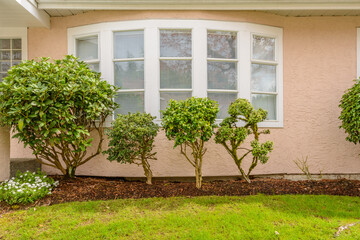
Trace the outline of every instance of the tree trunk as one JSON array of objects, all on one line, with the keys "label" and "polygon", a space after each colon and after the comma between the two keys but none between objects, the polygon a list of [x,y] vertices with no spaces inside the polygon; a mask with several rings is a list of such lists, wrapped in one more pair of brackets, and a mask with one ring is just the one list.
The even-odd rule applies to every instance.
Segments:
[{"label": "tree trunk", "polygon": [[144,173],[147,179],[146,183],[150,185],[152,184],[152,172],[150,168],[150,166],[146,159],[142,159],[142,164],[144,171]]},{"label": "tree trunk", "polygon": [[245,172],[239,165],[238,168],[243,178],[249,183],[251,183],[251,181],[249,177]]},{"label": "tree trunk", "polygon": [[199,167],[198,164],[195,168],[196,184],[196,188],[201,189],[202,183],[202,179],[201,164]]},{"label": "tree trunk", "polygon": [[66,169],[66,173],[65,177],[68,178],[73,178],[75,177],[76,167],[72,167],[70,166]]}]

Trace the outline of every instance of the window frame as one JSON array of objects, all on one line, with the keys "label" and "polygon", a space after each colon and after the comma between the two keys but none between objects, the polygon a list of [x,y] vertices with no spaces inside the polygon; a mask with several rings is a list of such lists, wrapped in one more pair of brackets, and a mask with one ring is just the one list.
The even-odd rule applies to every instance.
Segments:
[{"label": "window frame", "polygon": [[[17,27],[12,28],[4,27],[0,27],[0,39],[11,39],[9,40],[16,39],[21,39],[21,60],[15,60],[18,61],[22,61],[27,60],[28,56],[27,55],[27,28]],[[13,60],[10,60],[11,64]]]},{"label": "window frame", "polygon": [[[144,63],[144,88],[142,89],[121,89],[117,90],[117,93],[143,93],[144,95],[144,104],[145,102],[145,48],[144,51],[144,56],[139,58],[140,57],[134,58],[128,58],[116,59],[115,57],[114,50],[115,43],[114,39],[115,33],[120,32],[126,32],[143,31],[144,39],[144,46],[145,44],[145,29],[143,28],[136,28],[138,29],[128,30],[122,30],[112,31],[112,40],[111,44],[112,50],[111,54],[112,58],[112,84],[115,85],[115,62],[120,62],[139,61],[143,61]],[[111,116],[111,119],[114,120],[116,116]],[[143,107],[143,112],[145,112],[145,103]]]},{"label": "window frame", "polygon": [[[191,91],[193,96],[202,97],[207,97],[208,90],[207,81],[207,32],[215,30],[220,31],[228,31],[237,33],[237,75],[238,79],[237,86],[237,97],[245,98],[251,101],[251,74],[252,52],[252,35],[256,35],[275,38],[275,60],[277,61],[276,74],[277,99],[276,104],[277,120],[267,120],[259,124],[260,127],[283,128],[283,49],[283,28],[250,23],[207,20],[177,20],[167,19],[165,20],[137,20],[101,23],[70,28],[68,28],[68,54],[76,54],[74,47],[76,39],[80,36],[90,36],[99,33],[99,45],[100,71],[102,74],[102,78],[106,79],[110,84],[114,84],[113,49],[114,46],[113,37],[114,32],[127,31],[144,30],[144,110],[149,113],[157,117],[155,122],[160,123],[160,92],[165,90],[160,88],[160,45],[160,30],[176,30],[191,29],[192,47],[192,87]],[[218,124],[222,120],[217,120]]]}]

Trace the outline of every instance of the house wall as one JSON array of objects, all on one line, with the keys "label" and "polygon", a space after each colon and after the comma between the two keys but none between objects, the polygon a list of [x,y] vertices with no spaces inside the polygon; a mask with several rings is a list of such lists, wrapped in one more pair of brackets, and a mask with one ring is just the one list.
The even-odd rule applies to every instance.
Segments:
[{"label": "house wall", "polygon": [[[340,122],[338,118],[340,111],[338,107],[340,99],[345,90],[353,84],[352,80],[356,77],[356,28],[360,26],[360,17],[286,17],[258,12],[226,11],[94,11],[74,16],[51,18],[51,28],[28,28],[28,58],[44,57],[61,58],[67,53],[67,28],[102,22],[141,19],[198,19],[249,22],[279,27],[283,28],[283,53],[284,123],[284,127],[271,129],[271,135],[265,137],[274,141],[274,150],[271,154],[269,162],[265,165],[260,165],[252,172],[256,174],[289,173],[300,173],[293,160],[307,156],[309,157],[310,170],[315,173],[360,173],[359,147],[345,141],[345,135],[343,130],[339,128]],[[155,176],[194,176],[194,170],[180,154],[178,149],[173,149],[173,143],[167,140],[162,131],[157,137],[155,141],[158,160],[151,164]],[[203,172],[204,176],[238,175],[238,170],[222,146],[211,141],[207,144],[208,150],[204,159]],[[82,175],[123,176],[133,177],[143,175],[141,167],[108,162],[104,156],[100,156],[78,169],[77,174]],[[15,139],[11,141],[11,158],[31,157],[31,153],[28,149],[24,149]],[[43,168],[50,173],[54,173],[54,169]]]}]

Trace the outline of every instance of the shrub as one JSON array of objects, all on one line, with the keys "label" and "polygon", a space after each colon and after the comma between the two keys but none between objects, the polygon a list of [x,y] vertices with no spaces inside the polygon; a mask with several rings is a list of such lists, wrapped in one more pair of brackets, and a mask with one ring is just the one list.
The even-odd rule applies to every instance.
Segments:
[{"label": "shrub", "polygon": [[[9,70],[8,75],[0,85],[0,121],[2,125],[9,125],[18,133],[13,135],[30,148],[40,163],[59,169],[65,176],[74,177],[76,168],[101,153],[101,148],[103,140],[103,123],[116,107],[113,98],[117,90],[100,78],[100,74],[90,70],[87,64],[78,60],[72,56],[67,56],[62,60],[56,60],[52,62],[47,58],[43,58],[38,61],[33,60],[25,61]],[[93,140],[89,135],[93,130],[100,138],[95,152],[87,153],[86,149],[90,146]]]},{"label": "shrub", "polygon": [[347,134],[346,140],[355,144],[360,143],[360,79],[354,79],[355,84],[345,92],[341,99],[339,107],[342,109],[339,118],[342,122],[340,128],[343,128]]},{"label": "shrub", "polygon": [[[263,164],[267,162],[269,158],[267,154],[273,150],[273,142],[267,141],[264,143],[260,143],[259,138],[260,134],[269,134],[270,130],[259,131],[257,124],[265,120],[267,116],[267,112],[262,109],[255,110],[249,101],[245,99],[238,99],[230,105],[228,111],[230,116],[224,119],[220,125],[220,127],[216,133],[215,138],[215,142],[224,146],[227,151],[232,157],[242,176],[246,181],[250,183],[250,179],[249,176],[251,172],[257,165],[259,161]],[[252,155],[252,162],[246,174],[242,166],[243,160],[251,153]],[[241,146],[249,135],[254,135],[254,140],[250,142],[250,148],[241,147]],[[245,126],[239,126],[239,121],[243,122]],[[246,151],[239,155],[239,150]]]},{"label": "shrub", "polygon": [[37,200],[51,194],[51,192],[59,183],[51,178],[48,178],[45,174],[40,171],[37,173],[34,172],[32,173],[28,171],[24,173],[18,172],[15,178],[14,177],[0,184],[0,201],[4,201],[11,205],[16,204],[23,204],[32,203]]},{"label": "shrub", "polygon": [[138,113],[130,114],[126,115],[117,114],[117,118],[112,124],[112,129],[108,130],[106,134],[108,135],[110,141],[109,144],[109,148],[103,152],[109,154],[107,159],[111,161],[117,161],[121,163],[126,163],[142,165],[147,180],[147,184],[152,184],[152,173],[148,159],[156,160],[155,153],[152,152],[154,145],[153,143],[159,129],[159,126],[152,121],[156,118],[149,114],[143,113]]},{"label": "shrub", "polygon": [[[163,112],[163,118],[162,125],[165,130],[167,138],[175,141],[174,148],[180,146],[181,150],[181,154],[183,154],[189,163],[195,168],[196,184],[196,188],[201,188],[202,182],[202,174],[201,170],[203,161],[203,157],[206,151],[205,144],[212,136],[214,132],[216,116],[219,110],[217,102],[207,99],[209,98],[197,98],[193,97],[183,101],[170,100],[168,107]],[[189,147],[191,149],[191,153],[186,152]]]}]

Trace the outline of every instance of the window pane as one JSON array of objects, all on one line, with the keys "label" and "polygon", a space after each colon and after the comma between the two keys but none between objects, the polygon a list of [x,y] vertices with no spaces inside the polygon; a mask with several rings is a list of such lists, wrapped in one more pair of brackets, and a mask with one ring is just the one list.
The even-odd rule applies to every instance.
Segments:
[{"label": "window pane", "polygon": [[22,49],[21,43],[21,39],[13,39],[12,42],[12,48],[15,49]]},{"label": "window pane", "polygon": [[191,57],[192,55],[191,32],[191,30],[161,30],[160,33],[160,56],[163,57]]},{"label": "window pane", "polygon": [[0,60],[10,60],[10,51],[0,51]]},{"label": "window pane", "polygon": [[253,35],[253,59],[264,60],[275,60],[275,38],[266,37]]},{"label": "window pane", "polygon": [[88,37],[76,40],[76,51],[77,57],[79,57],[82,61],[98,59],[98,37],[96,36],[91,36],[93,37]]},{"label": "window pane", "polygon": [[115,62],[114,65],[114,69],[115,85],[123,89],[143,89],[144,87],[144,62],[142,61],[130,61],[126,62]]},{"label": "window pane", "polygon": [[[178,101],[181,100],[186,100],[186,99],[191,97],[192,93],[190,92],[160,92],[160,110],[165,110],[167,106],[170,99],[173,99]],[[162,117],[162,114],[161,115]]]},{"label": "window pane", "polygon": [[208,31],[207,40],[208,57],[211,58],[218,58],[235,59],[237,56],[236,52],[237,46],[236,48],[237,42],[236,36],[237,36],[236,32],[232,32],[212,31]]},{"label": "window pane", "polygon": [[101,72],[99,70],[99,63],[90,63],[88,64],[90,69],[97,72]]},{"label": "window pane", "polygon": [[252,105],[253,105],[255,109],[261,108],[268,111],[267,120],[276,120],[276,95],[255,94],[252,94]]},{"label": "window pane", "polygon": [[0,83],[7,75],[7,73],[0,73]]},{"label": "window pane", "polygon": [[124,114],[140,112],[144,112],[144,93],[142,92],[135,92],[127,93],[129,92],[125,93],[118,93],[116,97],[115,98],[115,102],[119,104],[120,106],[119,108],[115,110],[115,119],[117,115],[118,114]]},{"label": "window pane", "polygon": [[12,53],[12,59],[15,60],[21,60],[22,59],[21,54],[21,50],[13,50]]},{"label": "window pane", "polygon": [[116,59],[133,58],[140,58],[144,57],[144,38],[143,31],[128,31],[124,32],[115,32],[114,35],[114,58]]},{"label": "window pane", "polygon": [[6,72],[10,69],[11,65],[10,67],[10,62],[0,62],[0,72]]},{"label": "window pane", "polygon": [[12,61],[12,66],[13,66],[17,65],[21,63],[21,61]]},{"label": "window pane", "polygon": [[276,92],[276,66],[270,65],[256,64],[252,64],[251,86],[251,90],[254,91],[272,92]]},{"label": "window pane", "polygon": [[10,49],[10,39],[0,39],[0,49]]},{"label": "window pane", "polygon": [[184,89],[191,88],[192,86],[192,64],[191,60],[161,60],[160,63],[160,88],[180,89]]},{"label": "window pane", "polygon": [[235,93],[210,93],[209,91],[208,96],[209,99],[217,101],[219,104],[219,112],[217,116],[217,119],[223,119],[229,116],[227,112],[230,104],[237,99],[237,94]]},{"label": "window pane", "polygon": [[236,63],[230,62],[215,62],[209,61],[208,64],[208,89],[221,89],[236,90],[237,88],[237,76]]}]

